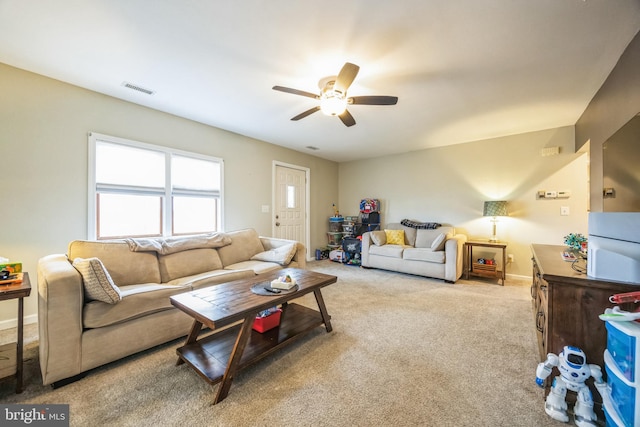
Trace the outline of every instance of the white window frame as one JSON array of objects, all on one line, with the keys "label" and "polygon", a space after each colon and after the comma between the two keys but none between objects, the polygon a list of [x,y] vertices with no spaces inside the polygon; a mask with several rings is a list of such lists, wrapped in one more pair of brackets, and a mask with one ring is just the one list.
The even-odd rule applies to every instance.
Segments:
[{"label": "white window frame", "polygon": [[167,237],[172,235],[172,195],[184,195],[189,193],[181,190],[172,191],[171,184],[171,155],[175,155],[216,162],[220,164],[220,176],[219,209],[216,224],[218,231],[224,231],[224,162],[222,158],[215,157],[182,150],[101,134],[90,131],[88,135],[88,226],[87,234],[89,240],[97,240],[97,193],[96,170],[96,148],[99,141],[105,142],[164,153],[167,171],[163,196],[162,211],[162,236]]}]

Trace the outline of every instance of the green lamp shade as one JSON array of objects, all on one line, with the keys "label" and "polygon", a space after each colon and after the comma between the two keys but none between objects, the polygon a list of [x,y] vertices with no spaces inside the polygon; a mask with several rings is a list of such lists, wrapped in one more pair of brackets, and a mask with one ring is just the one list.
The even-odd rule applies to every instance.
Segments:
[{"label": "green lamp shade", "polygon": [[485,201],[484,204],[483,216],[493,216],[491,217],[500,216],[508,216],[507,207],[507,201]]}]

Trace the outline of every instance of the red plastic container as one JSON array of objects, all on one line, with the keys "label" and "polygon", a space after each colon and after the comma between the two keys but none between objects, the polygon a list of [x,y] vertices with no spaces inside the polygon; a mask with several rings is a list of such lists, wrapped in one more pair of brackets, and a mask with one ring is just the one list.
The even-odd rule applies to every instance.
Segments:
[{"label": "red plastic container", "polygon": [[253,325],[253,329],[259,333],[263,333],[278,326],[279,326],[282,311],[283,310],[279,309],[271,315],[264,317],[256,317]]}]

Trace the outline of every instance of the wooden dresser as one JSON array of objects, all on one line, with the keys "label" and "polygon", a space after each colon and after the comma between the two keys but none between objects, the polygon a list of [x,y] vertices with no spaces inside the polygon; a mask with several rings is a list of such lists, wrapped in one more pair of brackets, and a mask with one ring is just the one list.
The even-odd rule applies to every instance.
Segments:
[{"label": "wooden dresser", "polygon": [[[607,335],[605,322],[599,319],[598,315],[604,313],[605,309],[616,305],[609,302],[609,297],[615,294],[636,291],[640,291],[640,285],[607,281],[591,278],[572,269],[571,263],[563,260],[561,254],[567,246],[532,244],[533,278],[531,293],[533,300],[535,321],[537,332],[540,361],[544,361],[548,352],[558,354],[566,344],[581,348],[587,356],[587,363],[600,365],[604,374],[604,353],[607,343]],[[546,382],[545,395],[549,392],[552,378],[558,374],[555,370]],[[592,387],[593,401],[602,402],[599,393]],[[632,311],[636,309],[633,303],[620,308]],[[585,260],[579,260],[578,265],[586,269]]]}]

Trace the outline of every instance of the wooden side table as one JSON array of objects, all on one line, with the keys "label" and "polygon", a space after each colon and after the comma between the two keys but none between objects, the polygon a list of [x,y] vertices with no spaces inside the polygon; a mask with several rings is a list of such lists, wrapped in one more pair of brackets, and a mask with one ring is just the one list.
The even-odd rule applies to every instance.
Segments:
[{"label": "wooden side table", "polygon": [[[3,353],[9,353],[15,344],[16,350],[15,370],[16,384],[16,393],[21,393],[23,390],[23,351],[24,303],[23,299],[29,296],[31,291],[31,286],[28,273],[24,272],[22,283],[11,284],[7,285],[0,285],[0,301],[18,299],[17,337],[17,343],[0,347]],[[12,357],[7,360],[0,360],[0,377],[7,377],[13,375],[13,360]]]},{"label": "wooden side table", "polygon": [[[474,240],[470,240],[465,243],[465,278],[468,279],[470,275],[475,276],[497,278],[501,279],[501,284],[503,287],[506,276],[506,252],[507,242],[494,242]],[[473,247],[485,247],[500,250],[502,255],[502,271],[498,271],[496,265],[490,265],[474,263],[473,260]]]}]

